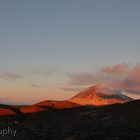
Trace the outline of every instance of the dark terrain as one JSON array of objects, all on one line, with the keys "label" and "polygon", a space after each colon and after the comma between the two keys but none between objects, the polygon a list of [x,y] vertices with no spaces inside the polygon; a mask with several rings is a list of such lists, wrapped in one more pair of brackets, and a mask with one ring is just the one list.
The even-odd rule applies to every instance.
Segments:
[{"label": "dark terrain", "polygon": [[0,116],[0,129],[3,129],[9,127],[12,129],[16,129],[17,133],[15,137],[9,136],[0,137],[0,140],[140,140],[140,100],[135,100],[137,101],[133,101],[123,104],[118,104],[106,106],[98,107],[85,106],[62,109],[46,108],[46,111],[36,113],[28,114],[24,114],[20,113],[16,110],[17,115],[5,116]]}]

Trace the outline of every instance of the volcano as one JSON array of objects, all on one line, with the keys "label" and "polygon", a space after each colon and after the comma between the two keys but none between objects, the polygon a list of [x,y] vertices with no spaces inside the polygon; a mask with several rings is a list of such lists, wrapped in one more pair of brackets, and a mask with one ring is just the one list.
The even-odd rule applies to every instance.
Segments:
[{"label": "volcano", "polygon": [[93,86],[92,86],[76,95],[76,96],[73,97],[68,101],[82,105],[91,105],[98,106],[114,104],[119,103],[123,103],[128,102],[133,100],[133,99],[125,95],[123,95],[121,90],[114,89],[110,87],[106,87],[108,86],[101,84],[97,84]]}]

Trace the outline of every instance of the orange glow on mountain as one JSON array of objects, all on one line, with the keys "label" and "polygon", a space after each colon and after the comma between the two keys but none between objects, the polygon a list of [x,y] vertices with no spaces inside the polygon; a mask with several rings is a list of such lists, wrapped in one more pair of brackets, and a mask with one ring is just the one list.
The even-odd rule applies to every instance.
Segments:
[{"label": "orange glow on mountain", "polygon": [[0,116],[11,115],[15,115],[16,113],[9,109],[5,108],[0,108]]}]

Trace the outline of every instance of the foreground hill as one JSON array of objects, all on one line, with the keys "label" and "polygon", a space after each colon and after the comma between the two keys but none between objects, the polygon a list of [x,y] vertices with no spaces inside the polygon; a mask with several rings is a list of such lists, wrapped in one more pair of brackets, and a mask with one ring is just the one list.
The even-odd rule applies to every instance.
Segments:
[{"label": "foreground hill", "polygon": [[17,133],[15,137],[9,136],[2,137],[2,140],[30,140],[34,139],[39,140],[47,140],[45,139],[54,140],[127,140],[139,140],[140,136],[140,100],[137,100],[122,104],[118,104],[106,106],[98,107],[89,107],[85,106],[63,109],[55,109],[51,108],[45,111],[31,114],[26,114],[26,118],[23,122],[15,123],[16,118],[13,116],[5,117],[1,117],[0,124],[1,128],[5,128],[9,126],[14,129],[17,129]]},{"label": "foreground hill", "polygon": [[22,116],[24,114],[20,111],[21,110],[17,108],[19,107],[14,106],[16,107],[8,105],[0,104],[0,116],[14,115],[18,115],[17,114]]},{"label": "foreground hill", "polygon": [[46,107],[44,106],[48,107],[51,107],[59,109],[66,108],[70,108],[80,106],[78,104],[68,101],[57,101],[48,100],[44,101],[33,105],[35,106]]},{"label": "foreground hill", "polygon": [[22,112],[25,113],[32,113],[44,111],[46,109],[33,105],[29,105],[31,106],[22,106],[18,109]]}]

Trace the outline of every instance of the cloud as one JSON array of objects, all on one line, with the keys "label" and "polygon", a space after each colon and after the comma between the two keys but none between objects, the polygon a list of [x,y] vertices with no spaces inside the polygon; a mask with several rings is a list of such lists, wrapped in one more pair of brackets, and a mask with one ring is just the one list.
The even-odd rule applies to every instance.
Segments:
[{"label": "cloud", "polygon": [[54,67],[48,67],[50,68],[46,68],[39,70],[40,69],[36,70],[34,70],[33,69],[32,74],[39,75],[47,76],[51,76],[58,72],[58,69]]},{"label": "cloud", "polygon": [[11,73],[7,72],[1,72],[0,75],[0,79],[9,80],[15,80],[23,78],[23,76],[18,74]]},{"label": "cloud", "polygon": [[137,64],[131,68],[128,72],[126,76],[120,80],[114,81],[109,84],[113,87],[119,88],[130,89],[139,89],[140,91],[140,64]]},{"label": "cloud", "polygon": [[76,73],[68,74],[67,76],[69,77],[69,81],[68,85],[91,85],[95,83],[104,82],[108,82],[113,80],[117,80],[121,78],[122,76],[128,72],[129,72],[129,68],[130,69],[128,65],[124,63],[122,64],[120,64],[112,66],[107,66],[102,68],[101,71],[95,72],[97,73],[86,72],[78,74]]},{"label": "cloud", "polygon": [[69,81],[66,88],[63,88],[63,90],[71,91],[77,89],[72,89],[68,87],[70,86],[78,86],[76,87],[83,86],[90,86],[96,83],[105,83],[105,84],[114,88],[121,89],[125,89],[125,90],[129,89],[136,90],[140,90],[140,64],[131,65],[131,66],[124,63],[125,64],[120,64],[112,66],[103,67],[103,68],[101,71],[94,73],[89,72],[79,73],[80,74],[76,73],[68,74]]},{"label": "cloud", "polygon": [[122,64],[120,64],[112,66],[107,66],[102,69],[102,72],[106,73],[110,74],[108,73],[117,74],[121,74],[125,73],[129,71],[129,65],[128,65],[124,63]]},{"label": "cloud", "polygon": [[127,92],[140,95],[140,91],[139,90],[135,90],[131,89],[130,90],[126,90]]},{"label": "cloud", "polygon": [[8,98],[0,98],[0,104],[14,105],[30,105],[32,103],[29,101],[18,101]]},{"label": "cloud", "polygon": [[60,87],[59,89],[63,90],[64,91],[77,92],[79,92],[85,89],[86,88],[81,88],[75,87],[77,88],[73,88],[69,87],[71,88],[67,87]]},{"label": "cloud", "polygon": [[38,88],[42,86],[41,85],[35,84],[29,84],[27,85],[34,88]]},{"label": "cloud", "polygon": [[105,82],[107,79],[106,74],[97,73],[93,74],[95,73],[86,73],[76,74],[72,73],[74,74],[68,74],[69,80],[70,80],[68,84],[69,85],[89,85],[93,84],[97,82]]},{"label": "cloud", "polygon": [[52,76],[54,74],[58,71],[58,69],[54,67],[52,67],[48,68],[45,72],[44,70],[44,74],[48,76]]}]

